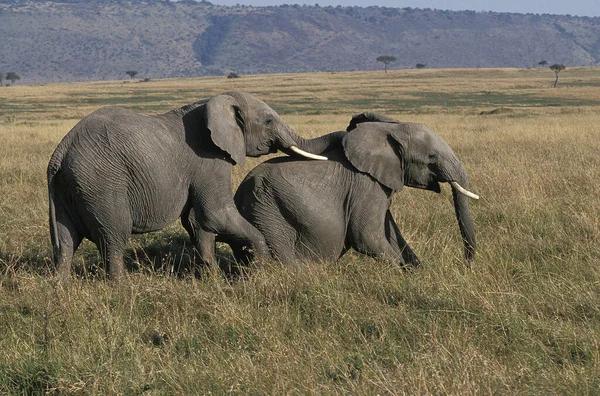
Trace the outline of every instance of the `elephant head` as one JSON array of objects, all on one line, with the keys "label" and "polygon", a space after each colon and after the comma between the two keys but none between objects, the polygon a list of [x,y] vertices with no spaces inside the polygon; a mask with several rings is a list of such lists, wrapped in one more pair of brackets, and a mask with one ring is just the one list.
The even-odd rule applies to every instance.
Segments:
[{"label": "elephant head", "polygon": [[440,183],[449,182],[452,188],[455,212],[464,244],[464,255],[467,263],[473,259],[476,248],[475,235],[469,212],[468,197],[475,199],[480,198],[468,190],[468,179],[464,167],[447,143],[432,131],[421,124],[401,122],[372,113],[363,113],[353,117],[347,129],[348,133],[342,141],[345,155],[356,169],[370,175],[386,187],[398,191],[405,186],[440,192]]},{"label": "elephant head", "polygon": [[339,134],[310,140],[306,140],[297,135],[272,108],[259,99],[249,94],[240,92],[228,92],[212,98],[206,102],[206,125],[210,131],[211,139],[216,146],[228,153],[233,161],[238,164],[244,164],[246,156],[256,157],[281,150],[288,154],[295,153],[308,158],[325,160],[328,158],[313,153],[319,153],[327,149],[331,143],[329,139],[336,138],[339,142]]}]

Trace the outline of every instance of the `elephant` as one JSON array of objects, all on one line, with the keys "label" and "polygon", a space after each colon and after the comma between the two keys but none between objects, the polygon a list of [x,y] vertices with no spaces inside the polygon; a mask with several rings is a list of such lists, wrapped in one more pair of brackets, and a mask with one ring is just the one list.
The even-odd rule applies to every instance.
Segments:
[{"label": "elephant", "polygon": [[96,244],[110,279],[120,281],[126,278],[123,262],[125,245],[131,235],[160,230],[178,218],[189,235],[198,260],[209,265],[215,262],[215,234],[220,234],[225,242],[242,244],[259,256],[268,255],[263,235],[240,215],[234,203],[231,181],[232,166],[244,164],[246,156],[256,157],[280,150],[289,155],[302,155],[317,159],[327,159],[319,154],[339,144],[342,135],[335,133],[312,139],[304,139],[296,134],[271,107],[253,95],[242,92],[228,92],[157,115],[142,115],[120,107],[108,106],[95,111],[76,124],[58,145],[51,157],[47,168],[50,234],[57,277],[64,282],[69,282],[72,257],[84,237]]},{"label": "elephant", "polygon": [[[467,172],[448,144],[424,125],[399,121],[367,111],[353,117],[339,146],[326,153],[329,161],[308,161],[287,157],[280,157],[261,163],[250,172],[237,189],[234,199],[241,214],[263,234],[272,257],[285,264],[312,260],[334,262],[351,248],[370,256],[405,265],[419,267],[420,260],[402,236],[389,209],[393,192],[402,190],[404,186],[440,192],[440,182],[451,183],[456,216],[464,244],[464,257],[467,263],[472,262],[476,249],[476,239],[469,211],[468,198],[479,198],[468,190]],[[238,261],[245,262],[249,258],[234,244],[233,251]]]}]

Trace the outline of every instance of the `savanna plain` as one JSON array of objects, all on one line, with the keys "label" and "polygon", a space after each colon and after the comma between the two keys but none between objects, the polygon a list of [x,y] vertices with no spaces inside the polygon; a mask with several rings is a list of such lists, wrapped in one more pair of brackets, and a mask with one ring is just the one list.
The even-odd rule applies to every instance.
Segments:
[{"label": "savanna plain", "polygon": [[[166,80],[104,82],[0,87],[0,393],[7,394],[430,394],[599,394],[600,386],[600,68],[568,68],[561,73],[558,87],[553,89],[554,75],[548,68],[533,69],[469,69],[293,74]],[[450,144],[469,173],[470,189],[482,197],[469,203],[479,249],[472,266],[466,267],[449,186],[439,194],[406,188],[394,196],[391,210],[404,236],[424,263],[420,269],[409,271],[350,251],[336,264],[308,263],[291,267],[268,261],[255,264],[246,274],[232,279],[218,267],[192,271],[187,236],[178,222],[160,232],[133,237],[126,252],[129,282],[119,287],[106,280],[94,245],[86,241],[76,253],[72,283],[66,288],[54,282],[48,223],[46,164],[59,141],[81,117],[104,105],[119,105],[144,113],[161,113],[232,89],[253,93],[277,110],[298,133],[308,138],[345,128],[352,115],[370,110],[402,120],[427,124]],[[266,158],[259,158],[235,168],[233,190],[252,167]],[[226,245],[218,245],[220,267],[228,267],[232,257]]]}]

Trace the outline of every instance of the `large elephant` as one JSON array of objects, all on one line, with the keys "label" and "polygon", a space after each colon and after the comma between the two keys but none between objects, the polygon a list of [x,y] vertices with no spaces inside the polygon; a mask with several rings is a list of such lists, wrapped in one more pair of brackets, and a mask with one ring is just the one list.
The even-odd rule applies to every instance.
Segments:
[{"label": "large elephant", "polygon": [[84,237],[96,243],[111,279],[121,279],[125,276],[123,257],[125,245],[132,233],[144,233],[159,230],[179,218],[191,238],[199,260],[205,263],[214,263],[214,236],[219,233],[224,241],[244,245],[260,256],[267,253],[263,236],[239,214],[234,204],[231,186],[231,171],[234,164],[243,164],[246,156],[258,156],[281,150],[288,154],[295,152],[302,155],[318,154],[339,143],[342,134],[332,134],[306,141],[297,135],[271,107],[248,93],[229,92],[158,115],[142,115],[117,107],[104,107],[83,118],[62,140],[50,159],[47,172],[48,181],[50,229],[57,275],[63,281],[69,280],[72,256]]},{"label": "large elephant", "polygon": [[[370,256],[419,266],[419,260],[402,236],[389,210],[392,193],[406,186],[440,192],[440,182],[449,182],[452,186],[455,211],[464,244],[464,256],[468,262],[472,261],[476,247],[475,235],[469,212],[468,197],[479,198],[468,190],[467,174],[463,166],[446,142],[422,124],[400,122],[372,113],[363,113],[353,117],[340,147],[327,153],[329,161],[306,161],[284,157],[266,161],[252,170],[238,188],[234,198],[240,213],[262,233],[273,257],[283,262],[314,259],[334,262],[351,247]],[[233,250],[238,260],[245,261],[248,256],[234,245]]]}]

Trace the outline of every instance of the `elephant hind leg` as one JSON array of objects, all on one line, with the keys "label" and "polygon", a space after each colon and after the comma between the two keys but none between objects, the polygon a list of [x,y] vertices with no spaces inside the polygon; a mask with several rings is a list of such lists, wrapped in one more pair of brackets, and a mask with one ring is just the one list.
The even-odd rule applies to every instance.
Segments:
[{"label": "elephant hind leg", "polygon": [[125,248],[125,240],[121,240],[113,237],[102,237],[96,244],[101,256],[101,260],[108,272],[108,276],[111,281],[120,282],[124,282],[126,279],[126,274],[123,261],[123,257]]},{"label": "elephant hind leg", "polygon": [[299,232],[290,223],[289,219],[284,212],[281,212],[282,209],[278,207],[269,207],[262,212],[250,214],[250,220],[257,228],[259,232],[263,235],[269,251],[270,257],[279,262],[288,264],[296,262],[297,258],[301,256],[297,247],[302,247],[302,241],[298,239]]},{"label": "elephant hind leg", "polygon": [[[54,227],[50,227],[53,246],[53,256],[57,278],[61,283],[65,284],[69,282],[73,255],[84,238],[77,229],[69,216],[63,208],[57,206],[56,211],[56,229],[57,235],[54,235]],[[55,240],[58,240],[58,246],[55,245]]]}]

